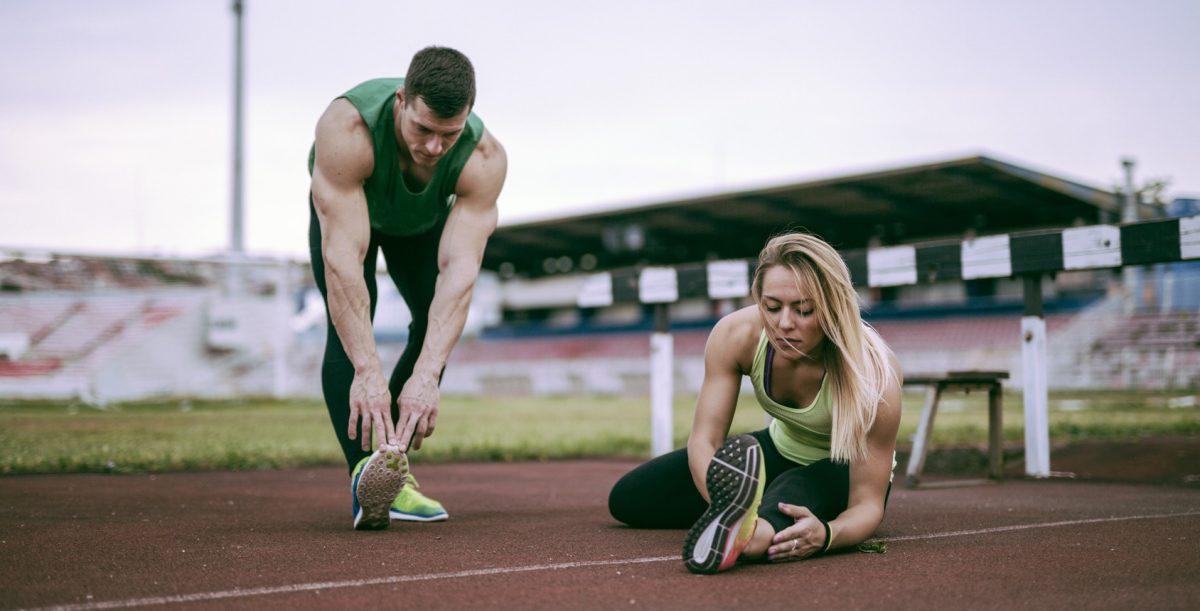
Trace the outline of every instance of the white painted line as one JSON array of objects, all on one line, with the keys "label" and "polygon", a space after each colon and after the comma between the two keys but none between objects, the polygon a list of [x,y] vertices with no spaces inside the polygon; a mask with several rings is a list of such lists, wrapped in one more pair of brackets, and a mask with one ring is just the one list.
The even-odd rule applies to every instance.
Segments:
[{"label": "white painted line", "polygon": [[972,530],[937,533],[886,538],[880,541],[887,543],[901,541],[922,540],[951,537],[976,535],[1044,528],[1114,522],[1134,520],[1157,519],[1179,517],[1200,516],[1200,511],[1168,514],[1157,514],[1074,520],[1009,526]]},{"label": "white painted line", "polygon": [[[640,564],[681,560],[677,555],[667,556],[573,562],[509,567],[500,567],[418,575],[403,575],[366,579],[324,582],[210,592],[65,605],[39,608],[32,611],[84,611],[196,602],[323,590],[426,581],[456,578],[615,565]],[[1127,516],[1063,521],[895,537],[879,540],[887,543],[985,534],[1043,528],[1124,521],[1199,516],[1200,511],[1178,513]]]},{"label": "white painted line", "polygon": [[558,570],[587,567],[649,563],[681,559],[677,556],[663,556],[641,558],[574,562],[510,567],[502,567],[417,575],[403,575],[366,579],[325,582],[208,592],[179,595],[76,604],[40,608],[33,611],[81,611],[99,609],[109,609],[196,602],[279,594],[424,581],[548,570]]}]

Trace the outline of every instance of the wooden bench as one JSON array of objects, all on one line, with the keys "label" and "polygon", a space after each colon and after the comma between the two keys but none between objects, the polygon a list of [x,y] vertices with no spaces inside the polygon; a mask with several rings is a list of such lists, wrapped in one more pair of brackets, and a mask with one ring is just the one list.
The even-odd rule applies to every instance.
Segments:
[{"label": "wooden bench", "polygon": [[919,483],[933,426],[939,400],[944,391],[954,388],[966,391],[984,389],[988,391],[989,445],[989,477],[997,479],[1002,478],[1003,466],[1002,443],[1002,390],[1001,381],[1009,377],[1008,372],[1002,371],[952,371],[941,374],[918,374],[905,376],[904,385],[923,385],[928,387],[926,399],[913,443],[907,469],[906,486],[914,489]]}]

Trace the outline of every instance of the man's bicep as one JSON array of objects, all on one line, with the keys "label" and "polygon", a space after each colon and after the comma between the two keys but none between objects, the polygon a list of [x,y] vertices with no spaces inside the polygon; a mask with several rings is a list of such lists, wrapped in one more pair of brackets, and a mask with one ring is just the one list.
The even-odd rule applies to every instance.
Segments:
[{"label": "man's bicep", "polygon": [[477,274],[487,240],[496,228],[498,221],[498,209],[497,202],[505,181],[507,172],[507,157],[503,147],[486,131],[484,139],[464,168],[457,185],[456,202],[450,213],[440,244],[439,253],[439,265],[443,269],[460,264],[475,268]]},{"label": "man's bicep", "polygon": [[373,146],[369,132],[354,108],[343,98],[334,101],[322,116],[317,125],[314,146],[314,160],[311,187],[318,213],[335,214],[347,208],[354,208],[350,203],[363,198],[362,186],[373,170]]},{"label": "man's bicep", "polygon": [[369,245],[370,235],[370,224],[366,201],[361,188],[341,188],[324,180],[317,168],[313,169],[312,196],[320,227],[322,252],[329,263],[337,262],[348,263],[352,261],[362,262]]},{"label": "man's bicep", "polygon": [[439,243],[439,267],[444,271],[450,268],[467,268],[477,274],[487,242],[497,226],[498,216],[495,201],[468,198],[457,199],[451,211]]}]

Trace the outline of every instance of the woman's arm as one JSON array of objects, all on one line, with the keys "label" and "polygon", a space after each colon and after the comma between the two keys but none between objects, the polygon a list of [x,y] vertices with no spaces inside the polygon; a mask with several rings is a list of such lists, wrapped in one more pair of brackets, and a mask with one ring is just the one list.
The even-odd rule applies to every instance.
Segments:
[{"label": "woman's arm", "polygon": [[883,519],[886,497],[892,474],[896,437],[901,416],[900,369],[893,359],[892,366],[895,373],[892,383],[885,392],[883,399],[878,406],[875,421],[867,436],[869,454],[868,459],[851,464],[849,470],[849,496],[847,509],[829,523],[832,544],[832,548],[855,545],[864,541],[873,534]]},{"label": "woman's arm", "polygon": [[715,326],[706,343],[704,376],[694,416],[692,430],[687,443],[688,461],[694,484],[703,498],[709,501],[706,483],[707,470],[716,451],[724,441],[731,425],[741,385],[742,369],[738,362],[739,353],[743,351],[744,338],[752,325],[746,319],[745,309],[723,317]]}]

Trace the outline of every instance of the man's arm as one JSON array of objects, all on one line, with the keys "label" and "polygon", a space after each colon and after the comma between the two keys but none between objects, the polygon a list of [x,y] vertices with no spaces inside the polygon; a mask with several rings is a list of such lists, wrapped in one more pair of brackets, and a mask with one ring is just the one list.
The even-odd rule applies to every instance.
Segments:
[{"label": "man's arm", "polygon": [[410,442],[419,449],[424,438],[432,434],[435,427],[439,403],[438,382],[450,352],[459,339],[464,327],[475,282],[478,276],[487,241],[497,225],[497,201],[508,170],[506,153],[498,141],[487,131],[460,176],[455,204],[450,213],[440,239],[438,257],[439,272],[431,305],[426,335],[412,375],[403,388],[400,398],[400,420],[397,425],[401,450],[406,452]]},{"label": "man's arm", "polygon": [[371,445],[371,430],[379,443],[395,443],[390,414],[390,396],[377,353],[370,315],[370,297],[364,277],[364,260],[370,240],[370,226],[366,199],[362,185],[373,169],[373,152],[371,138],[357,111],[347,100],[339,99],[332,103],[318,122],[316,136],[316,153],[311,186],[314,205],[320,224],[328,310],[339,339],[354,367],[355,374],[350,393],[349,439],[356,439],[361,415],[362,448],[369,451]]}]

